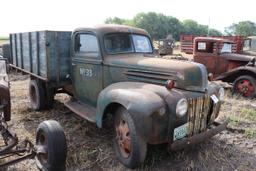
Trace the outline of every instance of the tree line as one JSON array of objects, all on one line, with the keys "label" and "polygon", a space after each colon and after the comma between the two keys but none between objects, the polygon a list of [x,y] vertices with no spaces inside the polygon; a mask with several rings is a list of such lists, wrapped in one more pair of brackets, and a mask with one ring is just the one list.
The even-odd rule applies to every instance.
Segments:
[{"label": "tree line", "polygon": [[105,21],[106,24],[118,24],[134,26],[140,28],[147,30],[153,39],[157,40],[158,39],[166,38],[167,35],[171,34],[175,40],[179,40],[180,34],[184,34],[200,36],[205,35],[213,36],[232,35],[236,35],[247,36],[256,35],[256,24],[250,21],[244,21],[237,23],[232,24],[232,25],[225,28],[225,32],[223,34],[221,31],[211,28],[208,29],[208,26],[200,24],[195,21],[190,19],[181,21],[174,17],[165,15],[160,13],[150,12],[146,13],[139,13],[131,19],[126,19],[115,17],[111,18],[107,18]]}]

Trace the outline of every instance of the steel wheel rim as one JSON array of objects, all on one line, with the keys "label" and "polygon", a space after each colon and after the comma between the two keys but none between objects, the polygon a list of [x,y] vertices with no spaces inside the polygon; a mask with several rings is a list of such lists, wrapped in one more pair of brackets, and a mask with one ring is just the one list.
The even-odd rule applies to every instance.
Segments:
[{"label": "steel wheel rim", "polygon": [[47,164],[48,160],[48,154],[47,141],[48,141],[46,137],[42,132],[38,137],[37,146],[36,144],[37,148],[37,155],[36,153],[37,158],[41,165],[43,165]]},{"label": "steel wheel rim", "polygon": [[119,149],[121,153],[124,158],[128,158],[130,156],[132,148],[130,134],[130,130],[128,124],[124,119],[120,118],[119,118],[117,122],[115,127],[116,129],[116,138],[118,145]]},{"label": "steel wheel rim", "polygon": [[251,80],[245,79],[241,79],[243,80],[239,80],[237,85],[236,87],[237,91],[243,95],[243,96],[248,97],[252,96],[253,92],[254,94],[255,89],[253,85],[250,81]]}]

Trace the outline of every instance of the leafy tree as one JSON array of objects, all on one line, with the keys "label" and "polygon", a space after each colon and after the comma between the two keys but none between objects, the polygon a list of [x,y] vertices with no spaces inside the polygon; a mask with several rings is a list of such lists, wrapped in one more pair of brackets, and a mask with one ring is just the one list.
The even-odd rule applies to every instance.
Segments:
[{"label": "leafy tree", "polygon": [[209,31],[209,35],[212,36],[222,36],[223,34],[219,31],[215,29],[210,29]]},{"label": "leafy tree", "polygon": [[188,19],[189,20],[185,20],[184,19],[183,24],[184,29],[183,34],[186,34],[191,35],[191,34],[195,35],[199,35],[201,34],[199,30],[198,23],[196,21]]},{"label": "leafy tree", "polygon": [[117,17],[111,18],[112,17],[108,18],[105,20],[106,25],[107,24],[124,24],[125,20],[126,19],[122,19]]},{"label": "leafy tree", "polygon": [[[196,21],[189,19],[188,20],[184,20],[183,22],[184,30],[183,34],[193,35],[200,36],[204,36],[208,35],[208,26],[199,24]],[[222,34],[221,32],[215,29],[209,29],[209,36],[221,36]]]},{"label": "leafy tree", "polygon": [[[106,23],[111,23],[118,24],[129,25],[141,28],[147,30],[153,39],[157,39],[166,38],[166,36],[171,34],[176,40],[178,40],[181,33],[185,34],[202,35],[207,35],[208,31],[208,26],[198,24],[196,21],[192,20],[185,20],[181,23],[178,19],[171,16],[167,16],[160,13],[150,12],[148,13],[139,13],[132,19],[131,20],[123,19],[117,17],[111,18],[107,18],[105,22]],[[218,36],[219,35],[223,35],[219,31],[214,29],[210,29],[209,31],[210,35]]]},{"label": "leafy tree", "polygon": [[150,12],[148,13],[140,13],[138,14],[133,18],[135,26],[142,28],[148,31],[150,35],[151,35],[153,39],[157,39],[166,38],[166,37],[168,34],[172,34],[175,39],[178,39],[179,37],[180,32],[182,28],[182,26],[179,20],[176,18],[170,16],[166,16],[162,14],[158,13]]},{"label": "leafy tree", "polygon": [[234,35],[249,36],[256,35],[256,23],[249,21],[240,21],[242,22],[234,23],[230,26],[225,28],[225,33],[228,35]]}]

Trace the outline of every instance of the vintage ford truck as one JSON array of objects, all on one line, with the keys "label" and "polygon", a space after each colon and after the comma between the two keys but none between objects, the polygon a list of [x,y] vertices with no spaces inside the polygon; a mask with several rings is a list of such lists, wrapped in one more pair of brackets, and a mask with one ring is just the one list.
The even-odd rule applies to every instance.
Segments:
[{"label": "vintage ford truck", "polygon": [[234,52],[234,42],[226,39],[220,38],[200,37],[196,37],[194,40],[193,55],[194,61],[206,65],[207,71],[213,75],[213,79],[220,80],[233,84],[233,93],[241,94],[243,96],[247,98],[251,98],[256,97],[256,73],[255,56],[250,55],[246,54],[239,54]]},{"label": "vintage ford truck", "polygon": [[114,147],[117,157],[126,167],[135,168],[146,159],[147,144],[169,143],[169,149],[175,150],[198,143],[213,136],[226,128],[227,123],[217,124],[215,120],[219,113],[221,102],[224,98],[224,89],[213,82],[209,82],[207,71],[204,65],[194,62],[164,59],[155,57],[150,35],[144,30],[127,26],[113,25],[103,25],[90,28],[80,28],[70,32],[46,31],[10,34],[11,56],[11,67],[18,69],[30,75],[31,79],[29,87],[29,92],[32,109],[39,110],[50,108],[53,101],[54,93],[65,92],[74,97],[70,101],[64,104],[73,112],[90,121],[96,123],[98,127],[103,127],[105,119],[108,115],[113,116],[114,136]]}]

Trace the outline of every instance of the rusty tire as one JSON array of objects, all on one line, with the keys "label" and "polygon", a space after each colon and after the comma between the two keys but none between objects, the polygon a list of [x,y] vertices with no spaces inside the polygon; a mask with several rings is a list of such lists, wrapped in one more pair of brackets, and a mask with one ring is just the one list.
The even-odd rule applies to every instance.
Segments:
[{"label": "rusty tire", "polygon": [[43,171],[61,171],[65,170],[65,166],[67,153],[67,149],[66,138],[64,132],[62,128],[57,121],[51,120],[50,120],[40,123],[37,129],[36,136],[36,164],[39,169]]},{"label": "rusty tire", "polygon": [[47,108],[46,96],[46,92],[44,86],[43,87],[43,82],[39,80],[30,80],[29,87],[29,95],[31,107],[34,110],[38,111],[43,110]]},{"label": "rusty tire", "polygon": [[147,149],[147,145],[145,141],[138,134],[136,130],[134,122],[131,116],[128,111],[124,108],[120,107],[115,114],[114,125],[115,131],[114,142],[113,142],[116,155],[120,162],[126,166],[127,167],[132,169],[138,167],[140,163],[144,162],[146,155]]},{"label": "rusty tire", "polygon": [[256,97],[256,82],[255,78],[252,77],[248,75],[243,75],[245,76],[241,76],[236,79],[233,84],[233,88],[232,92],[233,94],[237,94],[242,96],[246,98],[252,98]]}]

